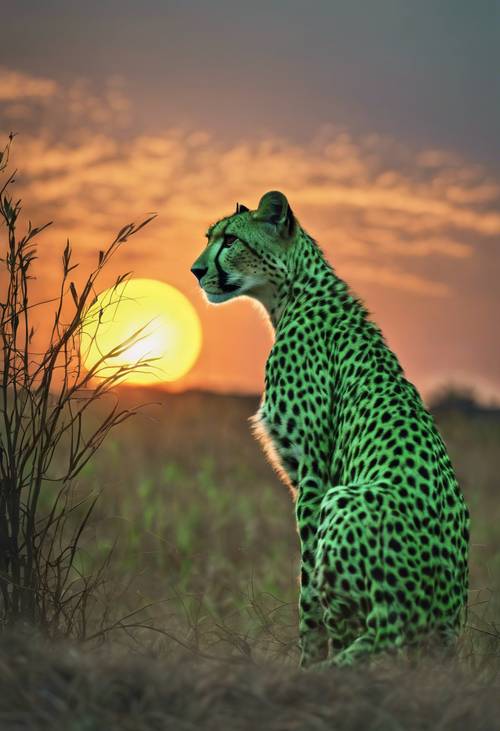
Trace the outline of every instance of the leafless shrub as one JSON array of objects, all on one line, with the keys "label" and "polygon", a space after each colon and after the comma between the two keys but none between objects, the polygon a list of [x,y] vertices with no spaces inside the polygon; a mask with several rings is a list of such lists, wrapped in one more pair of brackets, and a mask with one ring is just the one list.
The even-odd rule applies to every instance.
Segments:
[{"label": "leafless shrub", "polygon": [[[0,331],[3,350],[0,363],[0,621],[5,625],[22,620],[38,626],[50,635],[63,634],[83,637],[86,633],[86,611],[93,592],[101,580],[104,566],[87,571],[78,559],[80,540],[91,516],[98,494],[75,499],[74,488],[75,479],[112,429],[133,415],[133,410],[121,408],[116,400],[96,421],[91,408],[133,371],[150,367],[151,361],[144,358],[113,370],[106,366],[142,337],[141,330],[102,356],[90,369],[84,369],[80,349],[80,337],[95,312],[96,323],[90,322],[94,338],[103,312],[94,308],[96,279],[122,244],[151,220],[124,226],[107,249],[99,252],[97,265],[88,275],[79,293],[71,278],[76,266],[68,239],[62,255],[62,272],[58,294],[48,302],[31,302],[32,268],[37,258],[35,239],[46,226],[33,227],[30,222],[23,236],[17,234],[22,203],[9,195],[15,175],[6,173],[12,136],[0,156],[0,170],[7,178],[0,190],[0,224],[5,234],[5,255],[1,258]],[[35,338],[34,313],[51,303],[55,309],[47,337],[41,348]],[[114,289],[121,293],[128,274],[117,278]]]}]

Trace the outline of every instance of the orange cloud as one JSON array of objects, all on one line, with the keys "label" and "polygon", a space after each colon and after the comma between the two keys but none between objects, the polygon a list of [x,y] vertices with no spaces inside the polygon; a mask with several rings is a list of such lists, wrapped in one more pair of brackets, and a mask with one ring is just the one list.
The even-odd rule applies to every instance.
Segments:
[{"label": "orange cloud", "polygon": [[[203,235],[209,223],[230,212],[237,200],[253,207],[266,189],[283,189],[305,228],[316,238],[340,273],[362,290],[374,285],[389,298],[403,292],[424,303],[434,299],[441,305],[455,296],[450,270],[466,277],[465,268],[500,234],[500,184],[483,167],[464,162],[456,153],[443,150],[410,150],[398,142],[375,134],[355,137],[331,125],[322,127],[308,144],[297,144],[283,138],[244,140],[227,145],[203,130],[168,129],[154,134],[122,133],[132,108],[119,79],[106,83],[100,96],[81,80],[62,88],[50,80],[0,71],[0,103],[20,99],[25,110],[39,98],[52,97],[43,128],[38,128],[34,110],[32,126],[16,140],[13,153],[18,170],[17,193],[26,201],[28,214],[37,224],[53,218],[57,223],[41,238],[40,288],[58,274],[54,253],[69,234],[80,261],[92,260],[117,229],[130,220],[138,221],[154,210],[160,215],[134,242],[127,245],[110,276],[131,268],[139,276],[156,276],[178,287],[195,302],[214,350],[204,351],[198,367],[182,385],[203,381],[204,385],[256,389],[269,343],[268,332],[255,335],[254,314],[245,301],[215,311],[203,302],[188,270],[204,241]],[[225,336],[246,331],[251,333],[236,353],[228,349]],[[229,373],[220,374],[221,353]]]},{"label": "orange cloud", "polygon": [[3,67],[0,67],[0,101],[4,102],[29,98],[42,98],[53,97],[56,93],[58,89],[58,84],[51,79],[33,76]]},{"label": "orange cloud", "polygon": [[443,297],[449,295],[449,288],[446,284],[421,277],[417,275],[378,265],[362,264],[355,262],[350,265],[344,264],[344,274],[347,278],[354,277],[358,280],[374,283],[385,286],[420,295],[428,295],[434,297]]},{"label": "orange cloud", "polygon": [[[484,210],[485,189],[490,196],[495,189],[494,184],[476,180],[445,182],[419,177],[417,166],[415,177],[390,169],[383,172],[383,161],[369,156],[363,163],[363,141],[356,144],[344,134],[317,150],[314,142],[308,147],[272,140],[246,143],[225,147],[204,133],[190,134],[173,130],[151,137],[140,136],[121,142],[110,136],[81,133],[76,140],[53,141],[47,131],[24,138],[16,153],[16,164],[23,173],[21,192],[25,198],[50,210],[62,228],[75,224],[92,234],[86,246],[93,246],[96,238],[118,226],[132,214],[136,218],[149,211],[158,211],[160,215],[155,238],[164,242],[164,251],[173,237],[199,242],[207,224],[226,212],[237,199],[253,206],[264,190],[277,187],[284,189],[300,219],[316,221],[314,233],[326,247],[334,239],[337,254],[370,258],[375,251],[388,253],[397,258],[441,256],[459,259],[470,256],[474,248],[463,238],[472,233],[483,237],[500,233],[500,215],[493,210]],[[337,173],[350,167],[352,175],[340,183]],[[388,277],[386,264],[384,282],[391,287],[400,277]],[[196,245],[188,244],[192,256]]]},{"label": "orange cloud", "polygon": [[[424,274],[415,275],[405,262],[412,258],[443,257],[457,259],[471,257],[474,248],[465,239],[471,232],[483,238],[500,233],[500,215],[484,205],[486,192],[491,196],[496,186],[479,175],[453,178],[448,170],[445,181],[422,177],[420,168],[404,173],[389,167],[384,171],[384,161],[363,144],[342,133],[335,139],[300,147],[283,140],[247,142],[225,147],[204,133],[183,133],[176,129],[156,136],[138,136],[123,143],[113,136],[81,132],[77,140],[54,141],[48,131],[25,137],[16,152],[16,163],[23,173],[21,192],[28,201],[36,203],[57,220],[59,228],[85,232],[86,248],[97,248],[99,240],[129,217],[139,218],[145,212],[156,211],[161,215],[150,234],[155,257],[172,260],[172,253],[194,258],[207,224],[225,213],[237,199],[253,206],[266,188],[284,189],[301,219],[315,222],[313,232],[327,250],[334,248],[335,258],[358,257],[357,271],[359,279],[441,297],[448,288],[430,280],[426,288]],[[390,262],[376,263],[382,253],[396,258],[391,276]],[[339,180],[338,171],[352,171],[344,180]]]}]

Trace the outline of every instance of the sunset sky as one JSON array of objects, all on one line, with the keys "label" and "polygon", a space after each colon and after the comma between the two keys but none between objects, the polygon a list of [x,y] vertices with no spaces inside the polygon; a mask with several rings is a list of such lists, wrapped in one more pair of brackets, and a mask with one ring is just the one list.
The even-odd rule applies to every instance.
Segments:
[{"label": "sunset sky", "polygon": [[157,211],[158,217],[125,247],[101,283],[104,290],[118,273],[132,269],[135,276],[160,279],[178,288],[194,305],[203,323],[204,343],[197,365],[176,387],[259,392],[272,335],[248,299],[217,308],[205,303],[189,268],[201,249],[208,225],[234,209],[237,200],[252,208],[267,189],[282,189],[304,228],[317,239],[337,271],[365,301],[412,380],[426,393],[447,382],[473,385],[484,398],[500,398],[499,290],[500,262],[500,2],[494,0],[407,0],[279,2],[172,2],[164,0],[36,3],[19,0],[3,20],[0,66],[0,133],[17,132],[11,162],[19,171],[15,187],[34,223],[56,222],[42,237],[36,286],[43,294],[52,292],[57,282],[59,257],[68,235],[84,271],[121,226]]}]

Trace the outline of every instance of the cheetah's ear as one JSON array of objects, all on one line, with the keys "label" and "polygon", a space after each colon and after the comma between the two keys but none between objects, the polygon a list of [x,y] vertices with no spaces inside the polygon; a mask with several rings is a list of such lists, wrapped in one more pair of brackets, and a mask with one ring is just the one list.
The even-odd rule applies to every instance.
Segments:
[{"label": "cheetah's ear", "polygon": [[236,209],[235,214],[237,214],[247,212],[249,211],[249,208],[243,204],[237,203],[236,205]]},{"label": "cheetah's ear", "polygon": [[278,191],[269,191],[261,197],[258,208],[252,216],[257,220],[267,222],[276,226],[280,234],[286,236],[291,236],[294,231],[295,225],[295,219],[292,211],[284,194]]}]

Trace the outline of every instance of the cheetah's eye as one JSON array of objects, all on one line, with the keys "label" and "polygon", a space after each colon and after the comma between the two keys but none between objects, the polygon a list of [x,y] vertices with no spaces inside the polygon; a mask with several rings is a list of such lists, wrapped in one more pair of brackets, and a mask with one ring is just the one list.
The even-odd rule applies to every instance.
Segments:
[{"label": "cheetah's eye", "polygon": [[227,234],[224,237],[223,243],[224,247],[229,247],[236,241],[238,237],[234,235]]}]

